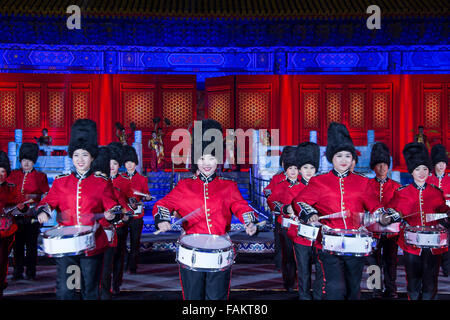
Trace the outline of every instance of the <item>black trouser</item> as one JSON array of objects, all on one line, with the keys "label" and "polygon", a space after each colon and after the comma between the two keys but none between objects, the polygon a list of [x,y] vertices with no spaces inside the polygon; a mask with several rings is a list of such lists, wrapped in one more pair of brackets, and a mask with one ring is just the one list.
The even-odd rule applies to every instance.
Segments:
[{"label": "black trouser", "polygon": [[205,272],[193,271],[180,266],[179,268],[180,272],[180,276],[184,300],[228,300],[231,275],[231,267],[224,271],[212,272]]},{"label": "black trouser", "polygon": [[14,239],[14,234],[7,237],[0,238],[0,299],[3,295],[3,291],[6,287],[6,281],[8,269],[9,255],[11,251],[13,245]]},{"label": "black trouser", "polygon": [[[26,275],[32,278],[36,276],[37,255],[38,245],[38,238],[40,231],[40,226],[39,222],[31,223],[31,217],[18,217],[16,220],[18,229],[15,234],[15,240],[13,248],[14,262],[14,276],[21,276],[24,271],[24,266],[26,266]],[[26,248],[26,255],[25,252],[25,246]]]},{"label": "black trouser", "polygon": [[314,294],[314,299],[320,299],[321,295],[321,284],[322,276],[320,270],[316,270],[315,280],[313,287],[313,295],[311,293],[311,285],[312,281],[311,279],[312,265],[315,261],[315,249],[311,246],[306,246],[293,242],[294,250],[297,269],[298,287],[299,300],[312,300]]},{"label": "black trouser", "polygon": [[277,269],[281,269],[281,259],[282,261],[281,254],[280,234],[281,225],[278,223],[277,219],[278,215],[274,215],[274,220],[275,218],[274,225],[274,251],[275,255],[274,256],[274,262]]},{"label": "black trouser", "polygon": [[422,249],[422,252],[420,256],[404,252],[408,298],[411,300],[418,300],[422,294],[422,300],[432,300],[436,298],[438,286],[438,278],[441,256],[442,255],[433,255],[430,249]]},{"label": "black trouser", "polygon": [[82,255],[54,258],[57,266],[56,291],[56,298],[59,300],[75,300],[79,299],[77,292],[79,288],[83,300],[99,300],[99,288],[101,279],[103,256],[105,255],[103,253],[88,257]]},{"label": "black trouser", "polygon": [[316,270],[321,267],[323,271],[323,299],[328,300],[342,300],[346,299],[351,300],[356,300],[360,298],[360,286],[364,264],[364,257],[344,256],[333,255],[322,250],[318,250],[318,254]]},{"label": "black trouser", "polygon": [[116,229],[117,242],[117,246],[115,247],[108,248],[104,255],[103,264],[103,268],[101,286],[101,291],[100,295],[102,300],[107,300],[111,299],[111,278],[114,291],[118,291],[122,283],[124,262],[124,258],[126,249],[127,233],[127,224],[121,227]]},{"label": "black trouser", "polygon": [[398,251],[398,243],[397,245],[398,236],[389,237],[389,239],[386,235],[382,235],[377,241],[377,246],[371,255],[367,257],[367,261],[370,265],[375,264],[381,268],[383,268],[384,284],[386,292],[393,293],[397,292],[396,280],[397,276],[397,265],[398,259],[397,255]]},{"label": "black trouser", "polygon": [[143,227],[143,218],[134,219],[134,218],[129,221],[130,247],[130,252],[128,256],[128,264],[127,262],[128,269],[132,272],[136,272],[138,264],[138,259],[140,248],[140,243],[141,235]]},{"label": "black trouser", "polygon": [[442,254],[441,262],[441,266],[443,271],[444,272],[448,273],[450,269],[449,266],[450,259],[449,258],[449,253],[448,251]]},{"label": "black trouser", "polygon": [[287,235],[287,229],[282,227],[280,229],[280,240],[282,256],[282,261],[281,268],[284,288],[287,290],[295,288],[296,276],[296,263],[295,259],[293,242]]}]

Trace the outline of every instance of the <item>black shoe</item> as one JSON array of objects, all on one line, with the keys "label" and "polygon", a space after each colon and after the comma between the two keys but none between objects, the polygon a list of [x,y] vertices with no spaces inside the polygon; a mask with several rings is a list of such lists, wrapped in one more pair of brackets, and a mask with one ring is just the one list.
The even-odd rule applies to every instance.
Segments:
[{"label": "black shoe", "polygon": [[27,280],[36,280],[36,276],[34,275],[25,275],[24,279]]},{"label": "black shoe", "polygon": [[23,274],[17,274],[13,275],[13,280],[23,280],[24,278]]},{"label": "black shoe", "polygon": [[386,291],[383,293],[383,297],[389,299],[398,299],[398,294],[395,292]]}]

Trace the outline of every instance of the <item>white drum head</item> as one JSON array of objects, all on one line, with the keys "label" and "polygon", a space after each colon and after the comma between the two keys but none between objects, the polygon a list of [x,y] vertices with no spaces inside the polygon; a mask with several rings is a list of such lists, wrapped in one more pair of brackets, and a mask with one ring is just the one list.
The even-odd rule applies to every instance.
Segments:
[{"label": "white drum head", "polygon": [[45,231],[44,235],[51,238],[52,237],[68,237],[73,236],[79,234],[88,233],[92,231],[94,227],[90,226],[67,226],[65,227],[58,227],[50,229],[46,231]]},{"label": "white drum head", "polygon": [[223,236],[204,234],[192,234],[188,235],[185,235],[180,238],[180,243],[189,247],[203,249],[221,250],[229,248],[231,246],[231,242]]}]

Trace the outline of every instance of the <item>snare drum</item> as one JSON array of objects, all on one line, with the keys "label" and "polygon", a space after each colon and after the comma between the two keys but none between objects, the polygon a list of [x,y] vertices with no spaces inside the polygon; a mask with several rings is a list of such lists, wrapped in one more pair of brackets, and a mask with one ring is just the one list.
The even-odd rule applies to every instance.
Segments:
[{"label": "snare drum", "polygon": [[77,225],[75,226],[59,226],[51,228],[43,233],[43,251],[48,255],[52,257],[60,257],[72,255],[78,255],[83,253],[87,250],[93,249],[95,246],[95,233],[94,226],[89,226]]},{"label": "snare drum", "polygon": [[366,230],[342,229],[338,229],[322,228],[322,242],[323,250],[332,254],[342,256],[340,255],[355,256],[366,256],[370,255],[376,242],[371,236],[371,233]]},{"label": "snare drum", "polygon": [[296,226],[297,222],[292,219],[288,218],[282,217],[282,221],[281,225],[283,228],[287,228],[287,229],[289,228],[291,224],[295,224]]},{"label": "snare drum", "polygon": [[312,241],[315,241],[320,230],[321,223],[310,224],[307,224],[300,222],[299,221],[297,235]]},{"label": "snare drum", "polygon": [[235,255],[233,245],[229,237],[216,235],[204,234],[190,234],[186,235],[182,235],[177,242],[177,250],[176,261],[182,265],[193,271],[212,272],[222,271],[228,269],[234,262]]},{"label": "snare drum", "polygon": [[103,227],[104,230],[107,236],[109,244],[110,243],[112,243],[114,239],[115,229],[115,227],[114,226],[110,226],[108,227]]},{"label": "snare drum", "polygon": [[384,226],[378,223],[376,223],[366,228],[370,231],[375,233],[386,234],[396,234],[400,232],[400,222],[396,222],[398,223],[393,223],[386,226]]},{"label": "snare drum", "polygon": [[444,227],[440,226],[406,226],[405,229],[404,236],[406,244],[416,247],[421,248],[443,248],[448,246],[448,232]]}]

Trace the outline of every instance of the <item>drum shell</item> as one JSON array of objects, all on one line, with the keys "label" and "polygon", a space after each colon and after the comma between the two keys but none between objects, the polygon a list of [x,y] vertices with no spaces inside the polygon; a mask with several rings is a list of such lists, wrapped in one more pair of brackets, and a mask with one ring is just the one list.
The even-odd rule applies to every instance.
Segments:
[{"label": "drum shell", "polygon": [[58,226],[48,230],[43,233],[42,240],[43,250],[48,256],[53,257],[61,257],[66,256],[79,255],[83,254],[88,250],[95,248],[95,233],[92,226],[87,226],[91,228],[89,231],[59,236],[51,236],[50,232],[54,230],[66,228],[72,228],[73,226]]},{"label": "drum shell", "polygon": [[312,241],[315,241],[320,230],[320,227],[302,223],[299,223],[298,226],[297,235],[300,237],[302,237]]},{"label": "drum shell", "polygon": [[[216,249],[211,249],[199,248],[186,244],[183,240],[184,237],[194,237],[200,234],[190,234],[180,237],[177,243],[177,248],[176,261],[184,267],[190,270],[204,272],[216,272],[225,270],[231,267],[234,262],[235,254],[234,248],[232,242],[229,241],[230,245],[226,248]],[[222,237],[217,235],[206,235],[213,237]]]},{"label": "drum shell", "polygon": [[423,248],[436,249],[448,247],[448,233],[446,229],[440,227],[424,226],[407,226],[404,231],[404,235],[405,243],[413,247],[419,248]]},{"label": "drum shell", "polygon": [[398,234],[400,231],[400,227],[401,223],[399,222],[395,223],[393,223],[386,226],[384,226],[378,223],[376,223],[371,226],[367,227],[367,228],[370,232],[382,234]]},{"label": "drum shell", "polygon": [[356,230],[334,229],[326,229],[322,228],[322,250],[331,254],[341,256],[352,256],[361,257],[371,255],[376,240],[372,238],[370,232]]}]

